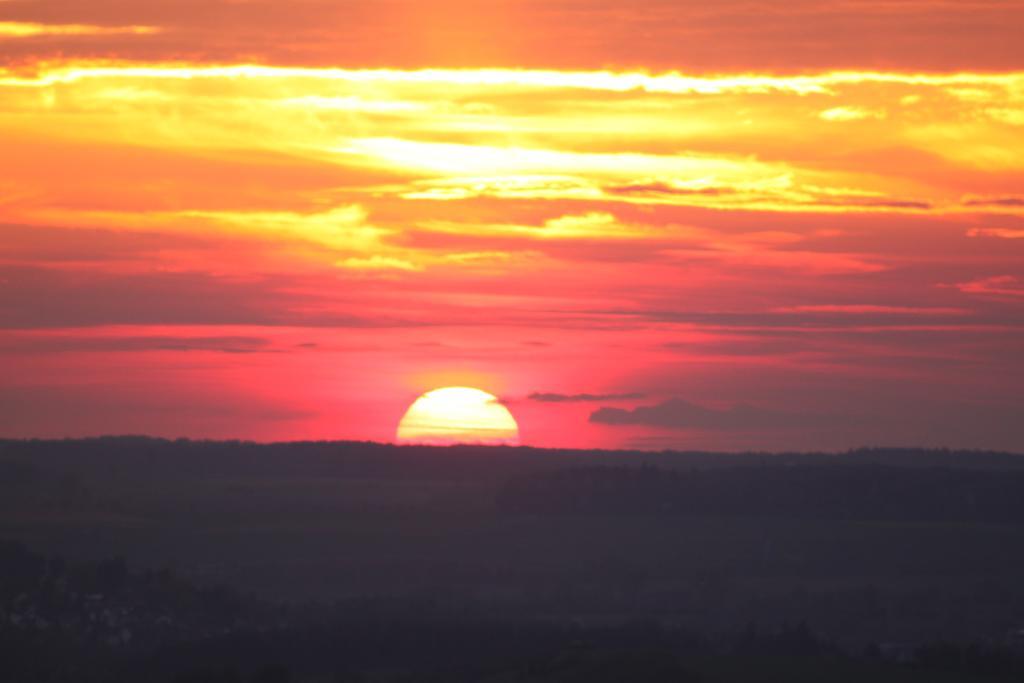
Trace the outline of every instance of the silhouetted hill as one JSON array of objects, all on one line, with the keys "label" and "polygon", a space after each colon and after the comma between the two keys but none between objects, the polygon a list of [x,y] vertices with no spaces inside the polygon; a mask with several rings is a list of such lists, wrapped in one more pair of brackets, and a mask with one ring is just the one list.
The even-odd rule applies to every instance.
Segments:
[{"label": "silhouetted hill", "polygon": [[498,501],[503,510],[519,513],[556,514],[649,514],[706,516],[779,516],[810,519],[1024,524],[1024,471],[966,470],[949,467],[911,468],[871,464],[852,464],[846,459],[827,465],[769,465],[722,468],[682,472],[650,467],[578,467],[524,477],[505,486]]},{"label": "silhouetted hill", "polygon": [[[112,437],[86,440],[0,442],[0,536],[25,542],[33,551],[95,566],[121,556],[142,573],[167,571],[201,591],[220,584],[273,603],[334,605],[365,616],[365,605],[397,605],[412,617],[460,614],[595,628],[642,621],[707,634],[733,633],[751,623],[771,632],[806,620],[824,639],[855,650],[875,641],[901,652],[904,645],[935,641],[1017,643],[1024,616],[1024,457],[1004,453],[868,449],[839,454],[627,452],[474,447],[431,448],[343,442],[263,444]],[[592,660],[585,656],[577,665],[586,672]]]}]

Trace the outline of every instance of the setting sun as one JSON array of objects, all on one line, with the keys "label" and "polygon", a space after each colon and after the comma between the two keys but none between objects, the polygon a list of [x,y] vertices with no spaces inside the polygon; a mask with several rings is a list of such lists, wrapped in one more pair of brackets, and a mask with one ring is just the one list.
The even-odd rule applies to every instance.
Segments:
[{"label": "setting sun", "polygon": [[458,443],[470,443],[496,445],[514,445],[518,443],[518,425],[508,409],[494,396],[478,389],[463,387],[448,387],[434,390],[423,394],[411,405],[399,424],[397,438],[399,442],[438,445],[448,445]]}]

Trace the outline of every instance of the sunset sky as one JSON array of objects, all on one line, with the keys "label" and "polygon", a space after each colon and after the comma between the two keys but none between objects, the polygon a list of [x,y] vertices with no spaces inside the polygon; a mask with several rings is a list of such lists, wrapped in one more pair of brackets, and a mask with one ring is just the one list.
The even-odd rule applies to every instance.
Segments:
[{"label": "sunset sky", "polygon": [[499,396],[518,422],[523,444],[562,447],[806,450],[881,445],[1024,449],[1024,2],[1017,0],[816,0],[766,1],[612,0],[0,0],[0,437],[61,437],[117,433],[199,438],[392,440],[405,409],[427,389],[472,386]]}]

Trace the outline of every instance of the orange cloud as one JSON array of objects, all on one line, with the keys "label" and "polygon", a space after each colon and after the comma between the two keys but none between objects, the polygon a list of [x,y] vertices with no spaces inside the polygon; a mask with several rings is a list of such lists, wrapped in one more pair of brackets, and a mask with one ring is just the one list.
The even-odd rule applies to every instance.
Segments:
[{"label": "orange cloud", "polygon": [[972,237],[993,237],[1005,239],[1024,239],[1024,229],[990,228],[971,228],[967,234]]}]

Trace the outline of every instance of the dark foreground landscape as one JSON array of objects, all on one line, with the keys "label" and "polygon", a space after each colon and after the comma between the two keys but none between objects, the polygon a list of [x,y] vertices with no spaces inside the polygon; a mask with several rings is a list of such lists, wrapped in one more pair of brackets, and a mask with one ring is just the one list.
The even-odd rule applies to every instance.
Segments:
[{"label": "dark foreground landscape", "polygon": [[0,681],[348,682],[857,681],[1019,681],[1024,674],[1024,456],[977,452],[866,450],[837,455],[580,452],[478,447],[428,448],[352,443],[251,444],[108,438],[80,441],[0,441],[0,611]]}]

